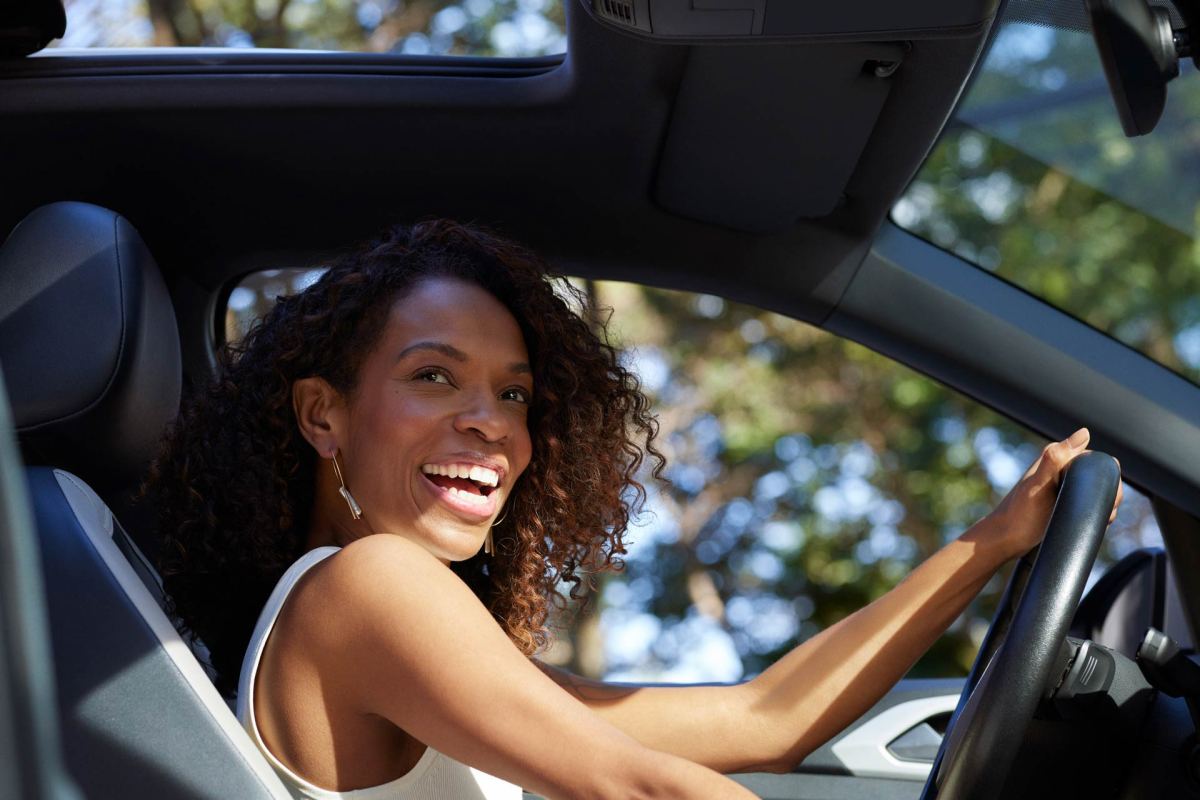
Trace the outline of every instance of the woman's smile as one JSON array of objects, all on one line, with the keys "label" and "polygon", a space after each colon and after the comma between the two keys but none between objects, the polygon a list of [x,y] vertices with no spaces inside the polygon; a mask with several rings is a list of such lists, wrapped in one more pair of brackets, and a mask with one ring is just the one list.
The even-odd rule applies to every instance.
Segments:
[{"label": "woman's smile", "polygon": [[420,470],[424,483],[439,501],[469,520],[488,521],[498,510],[497,498],[502,497],[499,487],[505,470],[498,462],[473,454],[461,454],[442,462],[431,462],[422,465]]}]

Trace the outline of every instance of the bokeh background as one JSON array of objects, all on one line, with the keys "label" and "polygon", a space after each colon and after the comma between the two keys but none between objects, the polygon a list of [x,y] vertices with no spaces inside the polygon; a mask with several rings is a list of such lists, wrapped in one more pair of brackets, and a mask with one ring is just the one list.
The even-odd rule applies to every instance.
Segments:
[{"label": "bokeh background", "polygon": [[68,31],[57,47],[141,47],[164,46],[257,47],[387,53],[524,57],[566,52],[563,0],[329,0],[65,0],[68,16]]}]

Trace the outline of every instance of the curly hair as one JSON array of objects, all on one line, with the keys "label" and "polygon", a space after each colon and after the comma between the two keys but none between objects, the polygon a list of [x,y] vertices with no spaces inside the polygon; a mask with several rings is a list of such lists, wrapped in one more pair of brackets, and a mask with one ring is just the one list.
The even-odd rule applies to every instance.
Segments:
[{"label": "curly hair", "polygon": [[158,564],[177,624],[185,635],[200,638],[209,651],[218,689],[234,692],[241,663],[258,615],[284,570],[303,554],[315,492],[316,454],[299,431],[291,400],[295,380],[318,375],[347,397],[355,390],[359,367],[381,337],[392,307],[424,279],[453,278],[477,284],[496,297],[518,320],[531,360],[535,390],[528,418],[533,454],[509,501],[510,511],[495,530],[496,552],[451,564],[523,653],[531,656],[545,646],[550,605],[566,605],[560,584],[586,607],[595,572],[622,568],[623,534],[646,492],[635,476],[648,453],[654,458],[653,476],[659,477],[665,460],[654,446],[657,424],[635,376],[622,366],[602,327],[597,333],[570,304],[588,312],[588,298],[525,248],[483,229],[442,219],[395,227],[335,260],[320,279],[302,293],[283,297],[243,338],[219,352],[217,376],[207,385],[190,393],[152,468],[143,492],[155,503],[162,546]]}]

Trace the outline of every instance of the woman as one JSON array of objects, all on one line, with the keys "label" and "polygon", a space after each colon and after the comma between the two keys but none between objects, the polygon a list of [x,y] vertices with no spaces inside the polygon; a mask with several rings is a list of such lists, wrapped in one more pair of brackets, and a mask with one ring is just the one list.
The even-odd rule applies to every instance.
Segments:
[{"label": "woman", "polygon": [[655,426],[635,379],[569,304],[584,302],[528,251],[476,228],[438,221],[396,228],[339,260],[307,291],[284,299],[223,357],[218,380],[187,403],[151,478],[165,541],[160,567],[182,622],[209,645],[218,685],[229,692],[240,677],[239,717],[296,796],[373,798],[519,796],[518,785],[550,797],[750,797],[720,772],[786,771],[860,715],[900,678],[1004,562],[1036,545],[1048,520],[1062,468],[1087,445],[1087,430],[1049,446],[995,511],[917,568],[892,592],[798,647],[752,681],[736,686],[630,688],[583,680],[531,658],[545,643],[544,624],[559,580],[580,588],[590,573],[618,565],[632,503],[643,497],[634,475],[646,454],[663,465],[653,445]]}]

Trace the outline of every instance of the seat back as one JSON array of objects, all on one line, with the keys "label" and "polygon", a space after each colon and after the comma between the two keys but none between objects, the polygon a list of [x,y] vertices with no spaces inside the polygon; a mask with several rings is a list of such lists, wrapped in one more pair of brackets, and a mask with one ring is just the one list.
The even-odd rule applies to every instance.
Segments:
[{"label": "seat back", "polygon": [[111,488],[130,483],[148,464],[162,431],[177,411],[181,378],[178,333],[167,290],[150,254],[132,226],[114,212],[83,203],[57,203],[36,210],[14,230],[0,250],[0,362],[5,369],[26,470],[46,590],[64,757],[71,775],[88,797],[235,798],[289,798],[287,791],[251,741],[165,612],[159,577],[89,484]]}]

